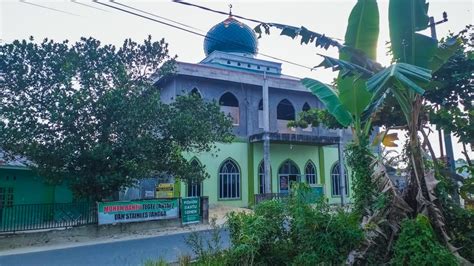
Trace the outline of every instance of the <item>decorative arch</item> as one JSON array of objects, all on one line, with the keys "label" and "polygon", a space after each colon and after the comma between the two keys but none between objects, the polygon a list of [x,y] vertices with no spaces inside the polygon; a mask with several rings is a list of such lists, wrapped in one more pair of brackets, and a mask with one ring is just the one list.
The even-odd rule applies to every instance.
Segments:
[{"label": "decorative arch", "polygon": [[315,164],[311,161],[313,160],[308,160],[308,161],[305,166],[305,176],[307,184],[308,184],[312,185],[317,184],[317,170]]},{"label": "decorative arch", "polygon": [[240,119],[240,114],[239,103],[237,98],[233,93],[229,92],[225,92],[219,99],[219,103],[221,111],[225,113],[227,115],[231,117],[234,126],[235,126],[239,125]]},{"label": "decorative arch", "polygon": [[190,91],[190,95],[194,95],[200,98],[202,98],[202,94],[201,93],[197,87],[195,87]]},{"label": "decorative arch", "polygon": [[298,166],[294,161],[290,159],[287,159],[281,163],[278,169],[278,174],[285,174],[296,175],[300,175],[300,170]]},{"label": "decorative arch", "polygon": [[226,92],[220,96],[219,100],[219,104],[220,106],[239,107],[239,103],[237,97],[232,93],[230,92]]},{"label": "decorative arch", "polygon": [[241,172],[240,167],[236,161],[232,158],[228,158],[223,161],[219,167],[219,171],[218,176],[219,176],[218,185],[219,199],[241,199]]},{"label": "decorative arch", "polygon": [[281,163],[278,169],[278,182],[279,192],[282,193],[289,193],[291,189],[291,184],[296,182],[300,182],[300,171],[296,163],[290,159],[287,159]]},{"label": "decorative arch", "polygon": [[[198,197],[202,196],[203,186],[202,182],[196,181],[190,181],[192,182],[187,182],[187,190],[186,195],[189,197]],[[202,165],[200,161],[197,157],[193,157],[190,161],[191,166],[192,165],[201,167]]]},{"label": "decorative arch", "polygon": [[287,99],[284,99],[280,101],[277,106],[277,120],[295,120],[295,109],[293,104]]},{"label": "decorative arch", "polygon": [[311,108],[311,106],[306,102],[305,102],[302,108],[302,111],[309,111]]},{"label": "decorative arch", "polygon": [[[336,161],[331,168],[331,190],[332,196],[341,196],[340,183],[339,161]],[[344,169],[345,185],[346,183],[345,190],[346,197],[349,193],[349,185],[348,172],[346,167],[344,165]]]}]

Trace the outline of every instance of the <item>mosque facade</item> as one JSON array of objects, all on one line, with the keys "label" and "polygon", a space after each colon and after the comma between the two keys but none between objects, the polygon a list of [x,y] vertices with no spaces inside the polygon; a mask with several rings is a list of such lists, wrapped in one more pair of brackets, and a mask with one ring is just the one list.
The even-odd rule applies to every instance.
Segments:
[{"label": "mosque facade", "polygon": [[211,177],[200,183],[180,183],[179,188],[181,197],[192,196],[208,196],[210,204],[219,204],[245,207],[253,205],[259,195],[266,194],[263,161],[263,105],[262,92],[264,79],[268,86],[269,125],[271,178],[270,186],[271,192],[280,195],[289,193],[292,182],[304,182],[313,188],[318,189],[327,197],[330,203],[340,203],[341,193],[346,194],[350,200],[351,194],[350,190],[351,180],[345,175],[347,188],[343,193],[339,186],[338,143],[340,138],[344,140],[350,139],[350,132],[346,131],[340,132],[322,127],[290,128],[286,125],[296,117],[299,112],[313,108],[324,108],[323,104],[302,85],[299,78],[283,75],[280,63],[258,59],[258,40],[253,30],[230,15],[227,19],[210,29],[204,41],[204,50],[206,57],[199,63],[176,62],[176,72],[173,76],[156,80],[156,86],[160,89],[162,101],[171,102],[179,95],[194,93],[205,100],[218,102],[222,111],[232,118],[235,140],[229,144],[217,143],[217,151],[192,154],[187,154],[192,163],[203,165]]}]

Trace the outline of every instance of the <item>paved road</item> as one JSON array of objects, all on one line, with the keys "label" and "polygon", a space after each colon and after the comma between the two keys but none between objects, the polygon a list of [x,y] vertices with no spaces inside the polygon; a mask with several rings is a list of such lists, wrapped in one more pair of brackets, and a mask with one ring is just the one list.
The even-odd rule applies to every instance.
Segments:
[{"label": "paved road", "polygon": [[[179,234],[140,239],[129,240],[117,242],[90,245],[61,249],[27,253],[15,255],[0,256],[0,266],[33,265],[37,266],[46,265],[50,266],[57,265],[65,266],[82,265],[143,265],[146,260],[157,260],[161,258],[167,261],[176,261],[178,256],[192,253],[190,247],[185,243],[185,239],[190,233]],[[229,236],[227,231],[222,231],[221,238],[222,247],[227,247],[229,242]],[[203,236],[203,239],[209,239],[210,235],[210,231],[202,231],[198,233]]]}]

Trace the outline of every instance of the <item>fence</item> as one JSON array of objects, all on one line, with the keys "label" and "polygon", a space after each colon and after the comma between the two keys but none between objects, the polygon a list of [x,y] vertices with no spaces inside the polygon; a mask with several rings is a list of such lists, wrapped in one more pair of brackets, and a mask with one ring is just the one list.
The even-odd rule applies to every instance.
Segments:
[{"label": "fence", "polygon": [[33,204],[15,205],[7,207],[0,207],[0,232],[10,232],[32,230],[47,229],[69,227],[91,224],[97,224],[97,208],[96,203],[86,202],[76,202],[74,203],[62,203],[40,204]]}]

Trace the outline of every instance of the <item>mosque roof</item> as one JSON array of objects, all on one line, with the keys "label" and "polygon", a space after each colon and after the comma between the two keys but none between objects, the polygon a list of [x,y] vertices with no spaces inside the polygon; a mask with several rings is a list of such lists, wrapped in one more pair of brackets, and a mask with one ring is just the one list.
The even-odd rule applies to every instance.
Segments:
[{"label": "mosque roof", "polygon": [[204,41],[204,49],[206,56],[217,50],[218,51],[238,53],[257,55],[258,43],[256,35],[250,27],[243,23],[235,19],[231,15],[227,19],[217,24],[209,30]]}]

